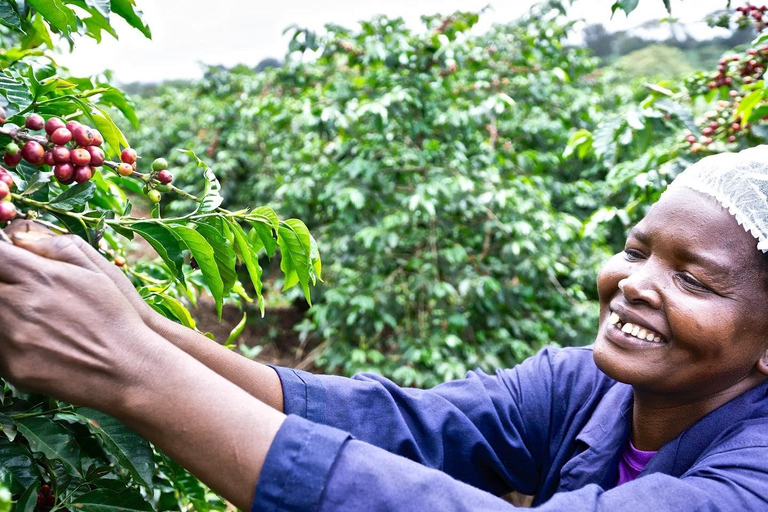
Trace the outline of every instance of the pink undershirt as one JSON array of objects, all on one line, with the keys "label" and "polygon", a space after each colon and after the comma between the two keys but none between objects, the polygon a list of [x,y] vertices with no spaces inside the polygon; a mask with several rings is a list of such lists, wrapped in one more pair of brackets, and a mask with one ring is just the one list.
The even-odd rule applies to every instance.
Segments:
[{"label": "pink undershirt", "polygon": [[633,480],[638,476],[651,459],[657,452],[655,451],[642,451],[635,448],[630,439],[622,454],[619,464],[619,477],[617,486]]}]

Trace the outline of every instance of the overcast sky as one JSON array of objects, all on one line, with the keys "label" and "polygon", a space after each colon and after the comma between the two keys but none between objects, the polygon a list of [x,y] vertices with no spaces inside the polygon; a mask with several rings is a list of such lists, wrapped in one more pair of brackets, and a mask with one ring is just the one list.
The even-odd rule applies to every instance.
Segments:
[{"label": "overcast sky", "polygon": [[[352,27],[357,21],[371,18],[377,14],[402,17],[415,28],[420,26],[419,16],[438,12],[448,14],[456,10],[479,10],[490,3],[491,9],[480,20],[485,24],[509,22],[522,14],[535,2],[531,0],[296,0],[292,1],[222,0],[214,3],[209,0],[135,0],[154,34],[150,41],[115,17],[119,42],[105,33],[103,42],[98,45],[87,37],[78,42],[73,53],[58,59],[76,75],[91,75],[111,68],[119,82],[157,82],[167,79],[200,77],[202,73],[201,63],[231,67],[239,63],[254,66],[266,57],[284,58],[288,38],[281,33],[292,23],[319,31],[327,22]],[[603,23],[611,30],[625,29],[647,20],[667,16],[661,0],[641,0],[638,8],[628,19],[620,12],[610,19],[611,0],[577,0],[569,11],[575,17]],[[700,22],[706,13],[724,7],[726,0],[672,0],[673,14],[684,22]]]}]

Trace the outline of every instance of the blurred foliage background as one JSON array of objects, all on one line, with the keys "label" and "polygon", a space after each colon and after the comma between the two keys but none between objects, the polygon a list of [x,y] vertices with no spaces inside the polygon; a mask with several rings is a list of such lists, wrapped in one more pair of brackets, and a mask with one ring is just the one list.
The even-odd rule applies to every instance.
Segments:
[{"label": "blurred foliage background", "polygon": [[[429,386],[479,367],[489,370],[514,364],[547,344],[586,345],[593,340],[597,311],[595,280],[600,263],[623,246],[624,234],[682,168],[706,154],[754,145],[766,140],[760,110],[762,92],[745,106],[741,101],[762,87],[763,58],[752,13],[730,10],[712,16],[711,23],[731,27],[730,36],[698,41],[672,25],[667,41],[649,40],[595,26],[581,28],[582,45],[571,42],[578,25],[567,17],[567,4],[553,0],[536,6],[523,19],[485,31],[473,30],[483,12],[424,17],[422,28],[407,27],[401,19],[375,18],[354,29],[330,25],[322,35],[295,27],[286,60],[266,62],[257,68],[209,68],[203,81],[132,87],[141,127],[129,136],[145,159],[168,154],[174,147],[191,147],[215,169],[230,209],[267,203],[284,216],[302,218],[316,238],[325,264],[324,283],[313,291],[313,308],[292,307],[299,295],[281,293],[279,276],[272,276],[265,300],[284,307],[262,319],[248,315],[261,335],[241,340],[248,346],[267,344],[292,329],[297,366],[333,373],[381,372],[406,385]],[[171,160],[178,183],[194,188],[199,170],[184,154],[174,153]],[[286,323],[269,316],[283,314],[301,319]],[[166,205],[171,209],[188,207],[181,202]],[[723,64],[724,53],[737,56]]]}]

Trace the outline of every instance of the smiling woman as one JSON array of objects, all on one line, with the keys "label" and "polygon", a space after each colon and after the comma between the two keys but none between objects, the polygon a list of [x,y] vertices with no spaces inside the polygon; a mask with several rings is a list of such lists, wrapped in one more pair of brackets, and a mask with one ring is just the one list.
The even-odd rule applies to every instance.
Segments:
[{"label": "smiling woman", "polygon": [[[768,510],[768,148],[706,158],[681,174],[643,220],[629,234],[625,249],[606,263],[597,279],[602,313],[594,348],[547,349],[516,367],[489,376],[479,371],[429,390],[403,389],[376,375],[359,375],[350,379],[258,365],[154,313],[137,295],[124,275],[78,238],[40,236],[24,232],[28,225],[13,225],[13,244],[0,243],[0,294],[4,298],[0,314],[0,372],[20,386],[104,410],[132,427],[243,509],[302,511],[500,511],[514,508],[499,496],[526,494],[543,511],[631,510],[635,511]],[[76,315],[52,315],[63,299]]]}]

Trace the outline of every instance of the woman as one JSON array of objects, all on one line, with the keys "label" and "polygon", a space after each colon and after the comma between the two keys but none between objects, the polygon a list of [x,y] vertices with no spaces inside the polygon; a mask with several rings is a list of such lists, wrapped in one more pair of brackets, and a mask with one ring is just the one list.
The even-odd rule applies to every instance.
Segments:
[{"label": "woman", "polygon": [[594,348],[548,349],[518,366],[489,376],[479,372],[427,391],[400,389],[385,379],[369,375],[346,379],[266,367],[242,358],[155,314],[138,296],[123,274],[75,237],[43,237],[16,231],[13,244],[0,244],[0,324],[0,371],[19,386],[105,411],[132,427],[238,506],[255,510],[391,511],[424,510],[502,510],[514,508],[499,497],[513,491],[528,495],[545,510],[768,510],[768,256],[768,162],[765,148],[707,158],[685,171],[629,235],[625,250],[609,260],[599,274],[600,324]]}]

